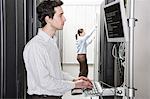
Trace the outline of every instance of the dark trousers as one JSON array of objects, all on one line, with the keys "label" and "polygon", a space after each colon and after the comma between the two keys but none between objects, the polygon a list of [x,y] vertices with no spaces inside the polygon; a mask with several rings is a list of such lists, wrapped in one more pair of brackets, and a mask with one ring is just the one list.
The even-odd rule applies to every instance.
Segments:
[{"label": "dark trousers", "polygon": [[77,59],[80,65],[80,70],[79,77],[82,76],[87,77],[88,75],[88,67],[86,54],[78,54],[77,57]]},{"label": "dark trousers", "polygon": [[28,94],[27,99],[62,99],[62,96],[53,96],[41,95],[29,95]]}]

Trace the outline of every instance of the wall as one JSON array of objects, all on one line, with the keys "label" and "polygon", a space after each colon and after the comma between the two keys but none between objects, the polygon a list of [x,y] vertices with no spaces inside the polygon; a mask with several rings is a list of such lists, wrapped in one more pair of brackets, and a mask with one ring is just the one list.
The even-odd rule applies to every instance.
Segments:
[{"label": "wall", "polygon": [[[99,11],[99,5],[95,4],[94,5],[92,4],[67,4],[69,3],[65,4],[64,2],[63,11],[64,9],[64,14],[66,18],[65,27],[64,25],[63,34],[63,63],[71,64],[78,63],[76,59],[76,51],[75,38],[75,34],[76,34],[78,29],[80,28],[84,28],[85,30],[85,32],[89,32],[91,28],[95,25],[96,25],[97,22],[96,17],[96,13],[98,9]],[[88,63],[93,64],[94,62],[94,42],[91,42],[93,43],[89,45],[87,51],[88,51],[87,54]]]},{"label": "wall", "polygon": [[150,2],[149,0],[135,0],[135,16],[138,20],[138,22],[136,22],[135,31],[135,63],[135,87],[138,89],[136,93],[136,98],[134,99],[150,99],[150,77],[148,76],[150,72],[150,62],[149,64],[150,58],[150,45],[149,47],[150,39],[150,10],[149,6]]},{"label": "wall", "polygon": [[91,4],[93,5],[98,4],[96,5],[103,3],[101,2],[105,0],[61,0],[63,1],[65,5],[70,5],[71,3],[71,5],[84,4],[89,4],[87,5]]}]

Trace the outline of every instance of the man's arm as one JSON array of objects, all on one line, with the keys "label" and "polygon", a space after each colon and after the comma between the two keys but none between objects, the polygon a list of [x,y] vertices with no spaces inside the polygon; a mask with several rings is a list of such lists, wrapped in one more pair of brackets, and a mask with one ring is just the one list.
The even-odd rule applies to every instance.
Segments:
[{"label": "man's arm", "polygon": [[64,80],[67,80],[72,81],[76,78],[72,76],[66,72],[62,71],[63,76]]}]

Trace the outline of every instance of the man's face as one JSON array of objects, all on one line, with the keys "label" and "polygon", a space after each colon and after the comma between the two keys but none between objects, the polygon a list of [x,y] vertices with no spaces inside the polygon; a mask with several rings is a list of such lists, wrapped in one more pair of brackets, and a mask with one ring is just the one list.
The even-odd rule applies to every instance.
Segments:
[{"label": "man's face", "polygon": [[59,6],[54,8],[55,12],[55,13],[52,20],[52,24],[51,25],[58,30],[64,29],[63,28],[64,24],[66,20],[63,14],[64,13],[62,8],[63,7]]}]

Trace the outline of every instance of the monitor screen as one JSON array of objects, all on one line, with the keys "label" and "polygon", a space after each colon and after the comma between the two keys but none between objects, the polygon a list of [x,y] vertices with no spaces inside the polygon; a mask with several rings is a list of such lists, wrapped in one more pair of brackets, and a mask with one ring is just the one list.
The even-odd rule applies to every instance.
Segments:
[{"label": "monitor screen", "polygon": [[123,42],[127,41],[128,38],[127,33],[128,35],[127,31],[128,32],[127,28],[128,30],[127,25],[127,18],[125,13],[125,9],[123,0],[117,0],[115,1],[110,3],[104,6],[104,13],[105,25],[106,31],[107,41],[110,42]]}]

